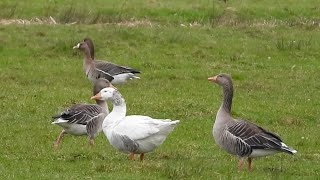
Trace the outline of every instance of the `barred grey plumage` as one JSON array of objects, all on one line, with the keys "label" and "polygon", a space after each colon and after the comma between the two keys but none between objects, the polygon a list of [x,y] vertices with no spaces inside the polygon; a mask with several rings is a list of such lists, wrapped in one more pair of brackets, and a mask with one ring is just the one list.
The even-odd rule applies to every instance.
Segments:
[{"label": "barred grey plumage", "polygon": [[59,115],[53,116],[54,120],[55,119],[61,118],[65,120],[69,123],[74,123],[86,125],[89,120],[93,117],[99,114],[98,112],[108,112],[100,106],[96,104],[76,104],[65,110]]},{"label": "barred grey plumage", "polygon": [[101,113],[96,116],[92,117],[87,123],[86,127],[87,133],[90,139],[90,143],[93,144],[94,144],[93,138],[94,139],[102,130],[102,124],[104,120],[108,113]]},{"label": "barred grey plumage", "polygon": [[[56,124],[62,127],[63,129],[58,138],[55,144],[55,149],[59,146],[64,135],[64,134],[79,135],[83,135],[88,134],[90,138],[90,143],[93,144],[95,136],[101,131],[101,126],[102,122],[100,123],[91,123],[90,126],[87,126],[92,119],[98,116],[104,118],[109,112],[106,102],[101,100],[96,100],[96,104],[76,104],[65,110],[60,114],[52,117],[57,120],[51,123]],[[108,80],[101,78],[95,82],[93,89],[93,94],[95,94],[104,88],[112,86]],[[91,132],[90,128],[93,128],[95,132],[94,134],[89,134],[88,132],[88,128]]]},{"label": "barred grey plumage", "polygon": [[243,158],[248,158],[248,169],[251,170],[251,158],[265,156],[273,154],[279,152],[284,152],[289,154],[293,154],[298,152],[284,144],[279,136],[268,131],[250,122],[242,120],[233,119],[231,115],[232,102],[233,96],[233,85],[231,77],[225,74],[220,74],[216,76],[208,78],[208,80],[217,83],[223,87],[223,101],[217,113],[217,114],[213,129],[213,135],[216,142],[221,148],[225,150],[229,153],[238,156],[240,159],[239,166],[239,170],[242,170]]}]

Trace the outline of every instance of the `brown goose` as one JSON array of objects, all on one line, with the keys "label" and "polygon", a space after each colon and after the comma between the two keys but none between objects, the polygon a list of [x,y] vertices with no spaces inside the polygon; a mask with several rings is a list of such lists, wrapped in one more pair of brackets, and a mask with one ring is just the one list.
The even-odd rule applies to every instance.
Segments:
[{"label": "brown goose", "polygon": [[90,50],[87,44],[88,43],[82,42],[73,47],[73,49],[79,49],[84,52],[84,56],[85,56],[83,63],[84,70],[89,80],[94,83],[100,78],[104,78],[110,81],[111,83],[114,78],[108,73],[96,67],[96,65],[91,57]]},{"label": "brown goose", "polygon": [[[101,128],[101,123],[94,126],[92,125],[100,121],[92,121],[92,119],[98,116],[104,118],[109,112],[108,107],[106,102],[102,100],[96,100],[96,104],[76,104],[65,110],[59,115],[53,116],[53,118],[57,120],[51,123],[61,126],[63,129],[57,139],[54,145],[55,148],[58,148],[65,134],[78,135],[83,135],[88,134],[90,140],[90,144],[93,145],[94,143],[94,139],[102,129]],[[100,78],[95,82],[93,89],[93,95],[97,94],[102,89],[108,87],[113,87],[111,83],[107,79]],[[91,129],[95,127],[97,129]],[[89,133],[94,132],[96,133]]]},{"label": "brown goose", "polygon": [[240,159],[238,168],[240,172],[242,169],[244,159],[247,158],[248,164],[248,170],[251,171],[252,167],[251,163],[253,158],[258,157],[265,156],[280,152],[284,152],[290,154],[295,154],[297,151],[289,147],[283,143],[280,137],[250,122],[242,120],[233,119],[231,115],[231,111],[233,94],[233,85],[231,77],[225,74],[220,74],[213,77],[209,77],[208,80],[216,83],[223,87],[223,101],[217,113],[215,122],[213,128],[213,135],[216,142],[221,148],[225,150],[229,153],[238,156]]},{"label": "brown goose", "polygon": [[[99,71],[106,73],[114,78],[115,79],[111,80],[111,83],[116,84],[124,83],[129,79],[131,79],[140,78],[134,74],[140,73],[141,72],[137,70],[130,67],[124,66],[122,66],[108,62],[104,61],[96,60],[94,56],[94,45],[91,39],[90,38],[86,38],[83,42],[84,42],[88,45],[90,53],[91,60],[90,59],[86,57],[84,61],[90,61],[92,60],[92,64],[94,64],[95,68]],[[89,63],[84,62],[84,68],[87,69],[88,69],[88,65]],[[76,48],[77,48],[77,46],[73,47]]]}]

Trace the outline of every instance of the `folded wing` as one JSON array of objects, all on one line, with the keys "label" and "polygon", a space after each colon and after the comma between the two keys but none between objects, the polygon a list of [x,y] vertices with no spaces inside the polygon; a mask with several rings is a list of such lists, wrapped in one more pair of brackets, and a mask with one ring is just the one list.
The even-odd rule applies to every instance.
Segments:
[{"label": "folded wing", "polygon": [[95,60],[94,63],[96,67],[96,68],[100,70],[108,73],[112,76],[124,73],[131,73],[135,74],[136,73],[140,73],[140,71],[130,67],[124,66],[120,66],[116,64],[115,64],[108,62]]}]

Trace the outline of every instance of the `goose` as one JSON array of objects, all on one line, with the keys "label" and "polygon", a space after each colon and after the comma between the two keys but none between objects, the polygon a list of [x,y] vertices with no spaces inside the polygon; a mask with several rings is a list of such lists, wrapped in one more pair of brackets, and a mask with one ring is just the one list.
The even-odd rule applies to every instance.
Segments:
[{"label": "goose", "polygon": [[101,100],[105,100],[110,101],[113,105],[113,109],[104,119],[100,118],[94,119],[97,121],[103,121],[102,126],[103,131],[109,142],[114,148],[124,153],[130,154],[130,159],[134,160],[134,154],[140,154],[140,159],[142,162],[144,158],[144,154],[152,151],[163,143],[170,132],[172,132],[177,125],[181,121],[177,120],[173,121],[169,119],[154,119],[150,117],[146,116],[138,115],[134,115],[126,116],[126,105],[125,101],[120,93],[117,89],[110,87],[102,89],[97,95],[91,97],[91,99]]},{"label": "goose", "polygon": [[[109,75],[113,77],[113,79],[112,80],[108,79],[113,84],[121,84],[125,83],[128,79],[137,79],[141,78],[137,76],[134,74],[140,73],[140,71],[126,66],[122,66],[109,62],[104,61],[96,60],[94,56],[94,46],[92,40],[89,38],[85,38],[84,40],[72,48],[76,49],[80,49],[84,50],[85,56],[83,65],[87,76],[90,80],[94,82],[96,78],[92,75],[88,74],[88,69],[92,68],[94,66],[95,70],[100,72],[99,74],[102,72]],[[82,42],[83,43],[87,44],[89,51],[85,50],[86,47],[82,46]]]},{"label": "goose", "polygon": [[78,49],[82,51],[83,51],[85,57],[83,63],[83,67],[86,75],[89,80],[94,83],[100,78],[104,78],[111,82],[115,79],[108,73],[102,70],[98,67],[96,65],[91,57],[90,52],[90,50],[86,42],[81,42],[72,48],[74,49]]},{"label": "goose", "polygon": [[[93,117],[99,116],[100,117],[105,117],[109,112],[108,107],[105,101],[101,100],[96,100],[96,104],[76,104],[66,109],[58,115],[52,117],[56,120],[51,123],[62,127],[63,129],[59,135],[54,145],[56,149],[60,146],[62,140],[65,134],[78,135],[84,135],[88,134],[89,138],[89,143],[94,146],[94,139],[101,130],[101,124],[94,124],[98,121],[91,121]],[[93,94],[97,94],[100,90],[106,87],[112,87],[112,85],[107,79],[100,78],[95,82],[93,89]],[[93,131],[96,133],[92,134],[88,133],[89,131],[92,132],[93,130],[92,128],[97,128]]]},{"label": "goose", "polygon": [[248,170],[251,171],[252,169],[252,158],[260,157],[282,152],[290,154],[294,154],[298,152],[297,151],[289,147],[283,142],[279,136],[262,128],[257,125],[247,121],[243,120],[233,119],[231,115],[231,111],[233,94],[233,84],[232,80],[230,76],[225,74],[220,74],[213,77],[209,77],[208,80],[222,86],[223,90],[223,100],[221,105],[217,113],[213,128],[213,134],[215,141],[219,146],[230,154],[238,156],[239,158],[238,170],[242,171],[243,162],[247,157],[248,166]]}]

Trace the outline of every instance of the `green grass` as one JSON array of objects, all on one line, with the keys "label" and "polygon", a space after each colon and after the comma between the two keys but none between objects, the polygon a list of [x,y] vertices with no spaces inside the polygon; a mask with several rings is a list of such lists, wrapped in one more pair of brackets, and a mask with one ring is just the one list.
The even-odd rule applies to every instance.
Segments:
[{"label": "green grass", "polygon": [[[148,6],[146,2],[160,3],[156,1],[135,1],[112,2],[115,8],[110,14],[115,17],[123,5],[127,10],[122,12],[123,18],[140,17],[161,23],[161,26],[142,26],[130,27],[114,25],[91,25],[85,24],[69,26],[59,25],[18,25],[0,26],[0,110],[1,116],[0,179],[152,179],[315,179],[319,177],[320,144],[317,138],[319,133],[320,121],[319,103],[320,33],[318,26],[252,26],[244,24],[231,26],[223,25],[215,27],[207,26],[183,27],[173,22],[186,22],[194,17],[197,22],[203,11],[194,9],[191,2],[177,1],[179,2],[164,1],[162,6]],[[142,71],[141,78],[118,87],[127,102],[128,114],[139,114],[159,118],[181,119],[181,123],[159,148],[145,156],[145,163],[129,161],[128,156],[117,151],[110,146],[103,134],[97,137],[95,148],[89,147],[87,137],[66,136],[59,151],[53,151],[53,144],[61,129],[57,126],[51,125],[51,116],[56,114],[73,103],[84,102],[91,103],[91,85],[84,75],[82,68],[82,53],[71,49],[73,45],[89,35],[95,42],[97,58],[134,67]],[[293,156],[281,154],[254,160],[254,172],[236,172],[237,160],[218,148],[213,139],[211,131],[215,115],[221,102],[221,88],[208,82],[206,78],[221,72],[231,74],[234,80],[235,92],[233,111],[234,116],[252,121],[280,135],[287,144],[298,150],[298,154]],[[251,3],[247,1],[227,2],[239,8],[238,15],[259,22],[272,16],[278,20],[290,20],[293,16],[289,13],[279,13],[287,4],[263,1]],[[16,4],[17,10],[10,18],[28,18],[45,16],[48,11],[38,4],[33,5],[21,2],[2,1],[1,7]],[[291,1],[299,4],[289,7],[296,13],[310,20],[319,16],[318,11],[307,11],[315,1]],[[56,4],[52,11],[63,14],[71,1],[50,1],[46,6],[50,6],[52,2]],[[97,1],[95,12],[102,11],[106,7],[113,8],[103,1]],[[199,1],[198,9],[210,9],[209,4],[213,1]],[[177,11],[186,12],[188,18],[181,16],[175,17],[166,12]],[[268,5],[271,15],[261,9],[264,5]],[[217,10],[224,4],[214,0]],[[84,8],[79,2],[75,7]]]},{"label": "green grass", "polygon": [[299,25],[316,23],[319,24],[319,13],[318,0],[288,0],[284,1],[272,0],[254,0],[229,1],[225,4],[223,1],[213,0],[200,0],[196,1],[190,0],[164,0],[160,1],[154,0],[110,0],[106,1],[102,0],[88,1],[80,0],[76,1],[68,0],[30,0],[20,1],[2,0],[0,4],[1,9],[0,18],[25,18],[30,19],[36,17],[42,18],[51,16],[62,23],[69,23],[73,22],[82,23],[107,23],[118,22],[130,19],[147,19],[165,24],[170,23],[195,22],[203,24],[219,25],[226,20],[230,20],[234,23],[245,23],[257,20],[261,21],[266,20],[271,22],[276,21],[280,24]]}]

